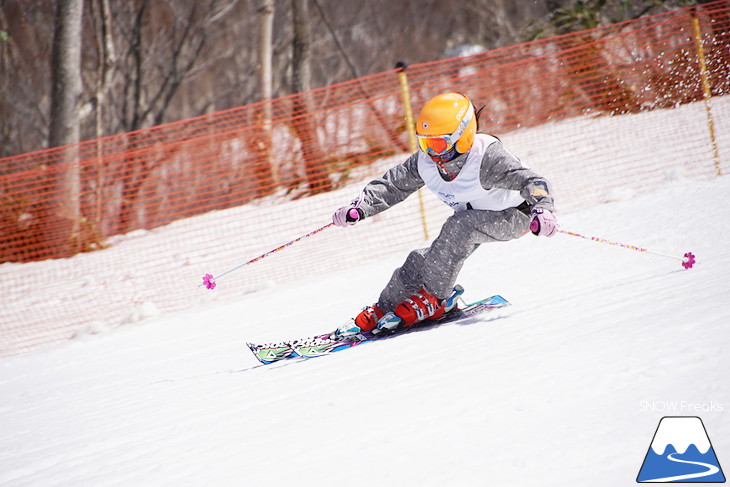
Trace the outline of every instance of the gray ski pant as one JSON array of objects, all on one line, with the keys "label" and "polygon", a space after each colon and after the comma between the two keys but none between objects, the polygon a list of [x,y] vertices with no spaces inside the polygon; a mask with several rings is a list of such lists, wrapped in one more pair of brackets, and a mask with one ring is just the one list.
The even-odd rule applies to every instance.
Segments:
[{"label": "gray ski pant", "polygon": [[442,227],[439,235],[428,248],[413,250],[400,268],[396,269],[388,283],[381,293],[378,302],[379,307],[385,311],[391,311],[400,303],[422,288],[439,299],[444,299],[449,296],[456,282],[457,277],[466,259],[483,243],[513,240],[523,235],[529,230],[530,216],[515,208],[510,208],[501,211],[473,210],[458,211],[448,218]]}]

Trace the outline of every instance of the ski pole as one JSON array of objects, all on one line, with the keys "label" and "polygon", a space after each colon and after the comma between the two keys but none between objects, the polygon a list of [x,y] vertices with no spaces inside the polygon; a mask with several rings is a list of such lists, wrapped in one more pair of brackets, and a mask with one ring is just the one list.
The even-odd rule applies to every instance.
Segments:
[{"label": "ski pole", "polygon": [[691,269],[696,262],[695,255],[691,252],[686,252],[683,257],[668,254],[651,250],[636,246],[613,241],[598,237],[590,236],[585,236],[578,233],[561,229],[558,229],[557,232],[568,235],[611,245],[618,246],[629,249],[675,259],[682,261],[682,266],[686,269]]},{"label": "ski pole", "polygon": [[319,228],[297,238],[282,245],[244,263],[230,269],[217,276],[214,276],[210,274],[206,274],[203,278],[203,283],[197,287],[205,286],[207,289],[212,290],[216,287],[216,281],[222,277],[231,273],[243,267],[263,259],[270,255],[306,238],[314,235],[335,224],[331,222]]}]

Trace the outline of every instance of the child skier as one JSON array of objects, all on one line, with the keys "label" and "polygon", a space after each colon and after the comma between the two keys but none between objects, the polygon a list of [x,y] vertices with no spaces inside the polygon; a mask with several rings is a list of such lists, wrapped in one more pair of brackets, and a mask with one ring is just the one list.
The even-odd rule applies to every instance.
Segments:
[{"label": "child skier", "polygon": [[446,93],[434,97],[425,104],[418,116],[416,130],[420,150],[364,187],[359,198],[333,213],[333,224],[345,227],[381,212],[404,200],[424,185],[454,210],[429,248],[418,249],[411,252],[402,266],[395,271],[376,303],[360,312],[351,324],[341,326],[337,334],[345,335],[374,330],[391,330],[401,326],[407,327],[427,319],[437,319],[456,306],[456,299],[463,289],[455,285],[457,276],[466,258],[483,243],[516,239],[531,230],[535,235],[552,236],[557,228],[552,198],[547,181],[523,165],[519,159],[506,150],[497,138],[476,132],[478,115],[469,99],[461,93]]}]

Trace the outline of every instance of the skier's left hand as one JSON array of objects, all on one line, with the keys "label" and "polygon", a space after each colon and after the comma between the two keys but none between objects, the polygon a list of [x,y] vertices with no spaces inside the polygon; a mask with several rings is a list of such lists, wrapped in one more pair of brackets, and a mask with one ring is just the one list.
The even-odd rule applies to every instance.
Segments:
[{"label": "skier's left hand", "polygon": [[550,237],[556,233],[557,229],[557,221],[554,215],[548,210],[540,208],[535,208],[532,213],[533,218],[530,225],[530,229],[534,235]]}]

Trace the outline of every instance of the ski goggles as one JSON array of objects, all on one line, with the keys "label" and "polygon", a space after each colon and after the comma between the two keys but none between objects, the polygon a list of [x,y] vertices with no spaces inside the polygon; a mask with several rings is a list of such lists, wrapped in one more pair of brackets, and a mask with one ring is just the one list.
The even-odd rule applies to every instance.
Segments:
[{"label": "ski goggles", "polygon": [[417,135],[419,146],[423,152],[431,156],[442,156],[452,150],[465,131],[471,121],[473,114],[473,110],[468,110],[466,114],[453,133],[449,135],[439,135],[435,136],[427,135]]}]

